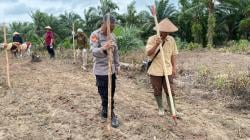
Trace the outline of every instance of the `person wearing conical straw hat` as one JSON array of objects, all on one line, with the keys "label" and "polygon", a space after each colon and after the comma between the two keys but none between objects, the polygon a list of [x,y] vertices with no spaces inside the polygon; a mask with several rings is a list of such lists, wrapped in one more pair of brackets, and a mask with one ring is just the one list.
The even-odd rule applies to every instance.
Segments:
[{"label": "person wearing conical straw hat", "polygon": [[45,45],[50,56],[50,58],[54,58],[55,57],[55,53],[53,45],[54,41],[54,34],[51,27],[50,26],[46,26],[45,29],[46,29],[45,38]]},{"label": "person wearing conical straw hat", "polygon": [[[175,95],[174,91],[175,87],[173,80],[175,78],[176,74],[176,56],[178,52],[175,40],[170,34],[171,33],[178,31],[178,29],[170,20],[166,18],[159,23],[158,26],[160,33],[160,37],[156,35],[149,37],[146,47],[146,52],[147,56],[151,59],[151,64],[148,68],[147,74],[148,73],[149,74],[151,83],[154,91],[154,96],[158,106],[158,113],[161,117],[165,114],[164,109],[162,101],[162,88],[163,88],[166,94],[168,106],[169,106],[169,110],[171,113],[170,100],[168,94],[167,84],[165,78],[164,74],[163,63],[161,58],[161,54],[159,52],[159,45],[162,43],[163,52],[165,57],[165,61],[167,68],[167,73],[170,84],[172,94],[174,99]],[[179,113],[175,115],[180,115],[180,113],[177,112],[175,113]],[[156,27],[153,29],[156,30]]]}]

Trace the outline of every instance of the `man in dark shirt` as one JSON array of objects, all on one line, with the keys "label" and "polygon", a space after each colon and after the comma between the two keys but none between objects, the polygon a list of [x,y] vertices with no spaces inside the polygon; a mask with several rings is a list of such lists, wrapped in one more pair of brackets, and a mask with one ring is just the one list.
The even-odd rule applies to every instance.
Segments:
[{"label": "man in dark shirt", "polygon": [[14,35],[13,38],[13,42],[18,42],[19,44],[23,44],[23,41],[19,33],[18,32],[14,32],[13,35]]},{"label": "man in dark shirt", "polygon": [[20,47],[19,47],[22,43],[23,45],[23,41],[19,33],[15,31],[13,34],[14,35],[13,38],[13,43],[11,48],[11,52],[13,53],[15,57],[17,57],[17,53],[20,52]]}]

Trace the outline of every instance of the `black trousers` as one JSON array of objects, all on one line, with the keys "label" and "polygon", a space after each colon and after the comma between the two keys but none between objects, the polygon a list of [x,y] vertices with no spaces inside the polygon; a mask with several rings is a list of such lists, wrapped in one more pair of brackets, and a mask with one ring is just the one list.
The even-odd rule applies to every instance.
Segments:
[{"label": "black trousers", "polygon": [[[98,91],[102,101],[102,107],[106,112],[108,109],[108,75],[96,75],[96,86],[98,87]],[[112,104],[111,102],[112,106],[112,112],[114,108],[114,97],[116,85],[116,76],[114,73],[112,76],[112,99],[111,97]]]},{"label": "black trousers", "polygon": [[55,57],[55,53],[53,48],[50,48],[50,46],[46,46],[47,48],[47,50],[50,56],[50,58],[54,58]]}]

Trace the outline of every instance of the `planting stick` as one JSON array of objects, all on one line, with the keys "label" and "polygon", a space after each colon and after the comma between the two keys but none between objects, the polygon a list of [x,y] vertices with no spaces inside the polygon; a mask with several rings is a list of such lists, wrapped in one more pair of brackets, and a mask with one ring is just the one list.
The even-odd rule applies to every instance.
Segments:
[{"label": "planting stick", "polygon": [[[109,48],[108,53],[108,58],[109,56],[108,63],[108,69],[109,67],[108,72],[108,122],[107,120],[108,124],[108,128],[110,131],[112,120],[111,122],[112,116],[111,117],[112,113],[112,69],[113,55],[112,48]],[[110,29],[110,14],[108,14],[108,17],[106,22],[108,23],[106,23],[107,27],[107,41],[110,41],[111,40]]]},{"label": "planting stick", "polygon": [[[9,64],[8,53],[7,48],[5,48],[6,62],[6,68],[7,82],[9,88],[11,88],[10,79],[9,68]],[[3,26],[4,38],[4,44],[8,44],[7,43],[6,31],[5,22]]]},{"label": "planting stick", "polygon": [[[160,50],[160,53],[163,64],[164,74],[167,85],[168,93],[170,99],[170,103],[171,107],[172,117],[175,123],[177,124],[176,117],[176,113],[174,104],[172,95],[169,81],[166,67],[165,59],[163,50],[162,46],[162,42],[159,46]],[[157,34],[160,38],[160,32],[158,26],[158,22],[157,18],[156,13],[155,5],[151,6],[153,7],[150,7],[152,14],[153,15],[156,27]]]}]

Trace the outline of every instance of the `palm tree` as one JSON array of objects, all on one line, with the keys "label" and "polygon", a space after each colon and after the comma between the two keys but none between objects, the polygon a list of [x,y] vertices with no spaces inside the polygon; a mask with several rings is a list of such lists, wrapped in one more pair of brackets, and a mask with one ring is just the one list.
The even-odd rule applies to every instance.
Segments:
[{"label": "palm tree", "polygon": [[66,12],[63,14],[59,15],[59,19],[60,25],[59,23],[60,28],[60,32],[59,32],[60,34],[59,35],[61,39],[70,38],[71,38],[72,35],[71,35],[73,28],[72,28],[74,23],[74,30],[78,29],[76,28],[81,28],[83,27],[82,23],[83,25],[83,21],[80,16],[80,15],[77,14],[72,12],[68,13]]},{"label": "palm tree", "polygon": [[34,23],[35,27],[34,27],[36,35],[36,37],[35,37],[41,46],[43,44],[44,40],[43,41],[43,36],[45,32],[44,26],[45,27],[49,25],[52,28],[55,35],[56,41],[55,45],[56,43],[57,45],[59,41],[60,43],[64,38],[63,30],[60,30],[64,27],[60,22],[57,17],[53,16],[54,15],[49,15],[46,13],[41,12],[38,10],[36,11],[31,13],[31,17]]},{"label": "palm tree", "polygon": [[220,23],[220,25],[225,27],[226,25],[228,37],[229,40],[235,39],[239,39],[241,36],[242,35],[246,37],[249,36],[249,30],[250,22],[248,22],[249,20],[250,10],[250,0],[223,0],[225,1],[221,1],[220,8],[220,9],[218,13],[221,25]]},{"label": "palm tree", "polygon": [[135,8],[135,3],[137,2],[133,1],[127,6],[127,14],[125,14],[126,22],[127,25],[138,25],[138,17],[137,14],[136,16],[137,12]]},{"label": "palm tree", "polygon": [[168,18],[173,21],[175,16],[176,16],[176,12],[177,12],[174,6],[174,5],[169,3],[169,0],[155,0],[155,3],[157,15],[158,21],[160,21],[166,18]]},{"label": "palm tree", "polygon": [[[177,12],[174,6],[172,6],[174,5],[169,3],[169,0],[155,0],[155,2],[157,17],[158,21],[160,21],[166,18],[169,18],[170,20],[175,21],[175,16],[177,13]],[[142,25],[142,29],[144,32],[142,34],[142,38],[145,40],[151,35],[154,33],[153,28],[155,25],[153,17],[146,11],[141,11],[138,15],[139,19],[138,17],[139,23],[143,24]]]},{"label": "palm tree", "polygon": [[11,34],[16,31],[19,32],[24,40],[25,41],[32,41],[33,39],[34,29],[34,25],[33,23],[23,22],[25,23],[19,22],[14,22],[10,24],[9,23],[10,32]]},{"label": "palm tree", "polygon": [[86,10],[85,8],[84,13],[84,28],[83,28],[85,32],[89,35],[93,30],[98,28],[101,24],[101,19],[100,15],[98,15],[97,9],[93,7],[90,7],[90,8]]},{"label": "palm tree", "polygon": [[207,38],[207,42],[208,40],[207,46],[208,48],[212,48],[213,44],[213,38],[215,33],[214,29],[215,30],[216,19],[214,15],[214,0],[207,0],[206,3],[207,1],[208,9],[208,23]]},{"label": "palm tree", "polygon": [[140,37],[140,35],[142,31],[140,29],[133,25],[128,25],[130,26],[121,27],[123,26],[117,26],[114,31],[118,44],[120,50],[125,53],[130,50],[135,49],[137,49],[144,46],[143,43],[143,42]]},{"label": "palm tree", "polygon": [[214,4],[215,0],[194,0],[190,1],[180,0],[180,2],[182,6],[182,11],[180,15],[179,13],[179,21],[186,20],[186,16],[190,17],[189,18],[189,22],[185,22],[190,25],[191,25],[191,29],[192,35],[194,42],[198,43],[202,43],[204,45],[207,40],[207,45],[205,46],[212,47],[213,45],[213,39],[215,35],[215,25],[216,19],[214,14],[215,6]]},{"label": "palm tree", "polygon": [[97,15],[100,15],[102,17],[108,13],[110,13],[112,15],[117,15],[117,12],[116,14],[115,10],[119,10],[119,8],[117,4],[113,2],[111,1],[113,0],[100,0],[100,3],[101,5],[97,7],[98,12],[99,14]]},{"label": "palm tree", "polygon": [[91,7],[87,9],[84,10],[84,29],[87,34],[90,34],[93,30],[98,28],[99,27],[100,27],[102,21],[102,17],[108,13],[116,17],[119,15],[114,11],[118,9],[119,9],[118,5],[110,0],[100,0],[100,4],[97,8],[93,7]]}]

